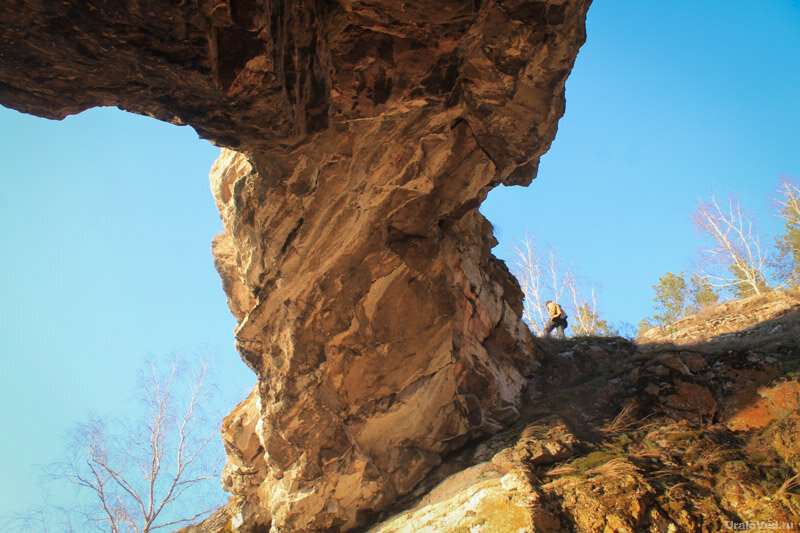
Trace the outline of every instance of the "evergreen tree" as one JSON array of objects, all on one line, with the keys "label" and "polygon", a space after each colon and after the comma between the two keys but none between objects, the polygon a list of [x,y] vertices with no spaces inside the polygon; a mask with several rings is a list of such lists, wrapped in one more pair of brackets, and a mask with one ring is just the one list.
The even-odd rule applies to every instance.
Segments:
[{"label": "evergreen tree", "polygon": [[790,227],[786,224],[786,232],[776,237],[776,246],[778,253],[776,259],[778,275],[784,283],[790,286],[795,286],[800,285],[800,227]]},{"label": "evergreen tree", "polygon": [[784,232],[775,238],[775,242],[778,253],[774,265],[777,275],[784,284],[790,286],[800,285],[800,187],[793,181],[783,177],[780,183],[778,192],[777,203],[779,210],[778,214],[784,221]]},{"label": "evergreen tree", "polygon": [[691,303],[690,307],[692,312],[701,312],[716,304],[719,300],[719,295],[708,280],[699,274],[695,274],[691,276],[689,292],[691,296]]},{"label": "evergreen tree", "polygon": [[653,300],[656,304],[656,308],[662,310],[662,314],[657,314],[652,316],[657,324],[665,325],[684,317],[687,300],[688,291],[682,270],[678,275],[668,272],[660,278],[658,284],[651,287],[656,291],[656,295]]}]

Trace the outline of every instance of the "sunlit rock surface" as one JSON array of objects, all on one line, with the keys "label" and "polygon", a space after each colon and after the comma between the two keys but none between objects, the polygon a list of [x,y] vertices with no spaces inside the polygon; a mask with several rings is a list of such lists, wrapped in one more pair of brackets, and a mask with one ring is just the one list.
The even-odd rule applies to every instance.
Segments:
[{"label": "sunlit rock surface", "polygon": [[9,0],[0,4],[0,104],[55,119],[97,105],[111,105],[193,127],[225,149],[211,172],[212,190],[226,230],[213,241],[215,262],[237,324],[236,347],[259,380],[253,391],[222,423],[228,460],[222,480],[232,500],[202,524],[185,528],[187,532],[333,531],[354,529],[378,531],[703,532],[770,524],[770,529],[796,530],[800,521],[800,414],[800,301],[796,290],[731,303],[643,335],[637,344],[620,338],[534,342],[520,320],[521,292],[503,264],[491,256],[491,227],[476,209],[492,186],[528,182],[553,137],[564,106],[564,84],[583,38],[587,1],[282,1],[234,0],[159,2]]},{"label": "sunlit rock surface", "polygon": [[[797,530],[800,519],[800,372],[798,291],[777,292],[725,304],[648,334],[649,343],[636,344],[621,338],[580,338],[563,341],[539,341],[545,355],[541,369],[531,378],[523,395],[520,420],[511,428],[463,449],[438,467],[374,527],[371,532],[505,531],[563,533],[713,532],[738,529]],[[673,344],[667,338],[684,330],[692,332],[693,343]]]},{"label": "sunlit rock surface", "polygon": [[752,340],[761,336],[771,342],[781,338],[800,338],[800,321],[795,317],[800,310],[800,296],[794,291],[783,292],[755,295],[739,300],[729,301],[712,308],[708,312],[692,315],[668,325],[650,328],[640,333],[637,339],[638,343],[673,343],[679,345],[685,345],[700,342],[727,342],[746,337]]},{"label": "sunlit rock surface", "polygon": [[348,529],[368,523],[373,515],[413,489],[451,451],[474,439],[499,431],[519,417],[520,393],[540,357],[520,319],[522,294],[503,264],[491,256],[492,228],[476,209],[491,188],[500,184],[526,184],[535,176],[539,158],[548,148],[564,109],[564,84],[583,39],[588,0],[261,1],[239,0],[160,2],[10,0],[0,6],[0,103],[27,112],[57,119],[96,105],[112,105],[179,124],[191,124],[202,136],[226,147],[210,177],[226,232],[214,240],[215,261],[235,317],[237,350],[259,378],[255,392],[225,420],[224,438],[230,455],[223,482],[234,495],[233,527],[284,530]]}]

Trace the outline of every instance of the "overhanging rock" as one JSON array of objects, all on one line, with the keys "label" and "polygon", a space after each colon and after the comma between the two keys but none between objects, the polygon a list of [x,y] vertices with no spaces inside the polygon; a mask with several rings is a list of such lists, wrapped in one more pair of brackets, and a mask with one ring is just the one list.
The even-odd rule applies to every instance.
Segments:
[{"label": "overhanging rock", "polygon": [[192,127],[224,149],[211,174],[212,188],[226,231],[213,242],[216,261],[237,325],[236,348],[260,380],[253,394],[224,421],[224,436],[229,457],[224,479],[246,528],[269,523],[278,531],[354,528],[413,488],[442,457],[470,439],[497,431],[517,416],[518,393],[538,364],[529,333],[520,320],[522,294],[504,264],[491,256],[492,230],[476,208],[497,184],[528,184],[554,136],[564,106],[564,84],[582,41],[588,0],[514,1],[256,1],[9,1],[0,6],[0,103],[27,112],[57,119],[96,105],[110,105]]}]

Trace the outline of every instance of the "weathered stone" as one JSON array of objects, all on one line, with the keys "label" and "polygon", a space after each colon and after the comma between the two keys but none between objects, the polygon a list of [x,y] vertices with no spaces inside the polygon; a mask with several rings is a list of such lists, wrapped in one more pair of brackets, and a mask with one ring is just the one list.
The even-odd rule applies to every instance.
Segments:
[{"label": "weathered stone", "polygon": [[733,397],[730,402],[729,414],[725,422],[727,427],[733,431],[759,430],[767,427],[777,420],[783,419],[791,412],[800,408],[800,383],[794,380],[789,380],[777,383],[773,385],[747,389]]},{"label": "weathered stone", "polygon": [[223,218],[226,234],[215,239],[214,254],[231,309],[238,320],[236,348],[260,379],[255,393],[226,420],[225,441],[230,456],[224,482],[238,500],[233,522],[270,524],[276,530],[348,529],[363,523],[363,511],[381,509],[414,487],[445,453],[474,438],[497,431],[518,417],[519,394],[528,376],[538,365],[529,332],[520,320],[522,294],[503,264],[491,256],[491,226],[476,210],[490,189],[499,184],[526,184],[534,177],[540,156],[548,149],[564,107],[564,84],[584,35],[584,18],[590,0],[423,0],[419,2],[298,0],[161,2],[11,0],[0,7],[0,103],[23,111],[57,119],[96,105],[111,105],[195,128],[201,136],[241,153],[224,150],[212,172],[212,189]]},{"label": "weathered stone", "polygon": [[704,386],[679,380],[676,383],[675,393],[668,396],[664,399],[665,405],[671,409],[681,411],[683,415],[694,420],[702,421],[703,417],[709,417],[715,414],[718,408],[715,400],[709,389]]},{"label": "weathered stone", "polygon": [[788,415],[790,411],[794,411],[800,409],[800,383],[796,380],[788,380],[780,382],[768,387],[762,387],[759,391],[759,395],[769,401],[771,406],[779,416],[784,416]]},{"label": "weathered stone", "polygon": [[571,456],[578,441],[559,417],[550,417],[550,418],[532,423],[525,427],[518,439],[512,446],[508,446],[495,454],[491,459],[491,463],[501,472],[508,472],[515,468],[547,465]]},{"label": "weathered stone", "polygon": [[547,492],[552,492],[560,497],[562,509],[570,519],[575,531],[597,533],[609,531],[632,533],[649,530],[646,526],[652,519],[648,511],[654,501],[654,492],[641,477],[632,474],[611,475],[603,475],[586,480],[570,478],[554,482],[544,487]]},{"label": "weathered stone", "polygon": [[794,412],[782,422],[777,427],[772,440],[772,445],[775,450],[785,462],[789,465],[800,475],[800,413]]},{"label": "weathered stone", "polygon": [[410,508],[391,517],[371,529],[372,533],[385,532],[431,532],[460,530],[495,531],[537,531],[554,533],[563,530],[561,520],[548,508],[540,490],[535,486],[533,470],[538,467],[571,456],[577,440],[556,415],[531,422],[523,427],[518,426],[489,438],[461,457],[469,466],[462,465],[456,472],[445,476]]},{"label": "weathered stone", "polygon": [[555,533],[562,530],[558,518],[543,505],[541,495],[524,475],[515,470],[504,475],[486,469],[485,463],[466,470],[445,480],[415,507],[388,520],[371,529],[370,533],[435,533],[443,531],[468,531],[474,529],[481,531],[501,531],[505,532],[534,531],[545,533]]},{"label": "weathered stone", "polygon": [[[495,431],[516,418],[518,394],[535,363],[528,333],[507,301],[520,302],[515,287],[499,264],[489,258],[488,246],[470,236],[487,232],[487,222],[476,213],[466,214],[450,224],[439,225],[448,215],[418,213],[410,220],[404,212],[435,186],[419,150],[403,165],[417,168],[416,185],[391,187],[391,180],[405,175],[386,162],[398,154],[378,151],[376,162],[371,140],[379,131],[346,137],[352,158],[342,156],[337,163],[308,157],[300,171],[313,176],[315,194],[292,194],[293,178],[277,192],[265,186],[269,170],[240,155],[212,180],[227,232],[238,250],[239,278],[252,294],[255,304],[241,320],[236,332],[239,351],[259,376],[263,423],[258,429],[270,473],[254,492],[287,528],[330,528],[332,517],[348,516],[346,525],[358,523],[357,509],[379,507],[412,488],[439,460],[439,455],[468,438]],[[443,150],[437,165],[454,168],[474,179],[491,165],[466,137],[446,138],[458,129],[443,123],[439,135],[426,135],[428,151]],[[425,117],[416,113],[407,128],[383,133],[398,147],[411,128],[423,128]],[[306,486],[315,488],[301,503],[287,496]],[[350,125],[350,132],[374,127],[367,121]],[[456,195],[469,195],[469,187],[454,188]],[[318,522],[292,522],[299,514]],[[238,496],[251,501],[255,496],[246,492]],[[226,279],[228,286],[236,287],[237,279]],[[360,178],[348,185],[347,176]]]}]

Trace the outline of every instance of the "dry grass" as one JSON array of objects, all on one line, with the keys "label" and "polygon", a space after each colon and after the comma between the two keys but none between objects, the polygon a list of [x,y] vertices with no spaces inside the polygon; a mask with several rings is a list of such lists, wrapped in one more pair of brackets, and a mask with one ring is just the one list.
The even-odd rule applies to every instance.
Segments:
[{"label": "dry grass", "polygon": [[732,451],[721,445],[715,445],[703,450],[698,454],[696,459],[693,461],[692,466],[696,469],[708,470],[712,465],[719,464],[725,461],[727,456]]},{"label": "dry grass", "polygon": [[683,474],[680,468],[675,465],[667,465],[666,464],[667,468],[652,471],[647,473],[646,477],[649,479],[654,480],[662,478],[684,478]]},{"label": "dry grass", "polygon": [[626,458],[618,457],[607,462],[586,472],[587,476],[596,476],[617,477],[623,475],[633,475],[639,472],[639,468],[629,462]]},{"label": "dry grass", "polygon": [[635,414],[638,406],[635,400],[628,402],[612,421],[603,426],[600,430],[604,435],[613,436],[630,430],[637,426],[640,421],[636,418]]},{"label": "dry grass", "polygon": [[643,425],[638,430],[646,435],[644,440],[651,439],[653,435],[659,432],[663,428],[670,424],[670,421],[664,417],[654,418],[656,419],[651,418],[651,421]]},{"label": "dry grass", "polygon": [[775,494],[776,497],[787,495],[800,486],[800,474],[796,474],[785,481],[778,490]]},{"label": "dry grass", "polygon": [[675,484],[670,487],[669,487],[665,494],[667,498],[671,498],[672,496],[672,492],[676,489],[684,487],[689,485],[689,483],[687,482],[683,482]]},{"label": "dry grass", "polygon": [[645,446],[640,445],[634,449],[630,449],[628,452],[629,459],[640,460],[638,461],[661,457],[663,455],[663,451],[659,449],[648,448]]},{"label": "dry grass", "polygon": [[566,465],[564,466],[560,466],[552,469],[547,472],[545,476],[552,477],[559,477],[577,474],[580,471],[576,468],[571,466]]}]

